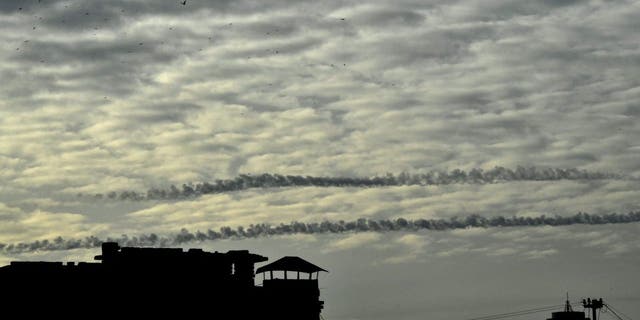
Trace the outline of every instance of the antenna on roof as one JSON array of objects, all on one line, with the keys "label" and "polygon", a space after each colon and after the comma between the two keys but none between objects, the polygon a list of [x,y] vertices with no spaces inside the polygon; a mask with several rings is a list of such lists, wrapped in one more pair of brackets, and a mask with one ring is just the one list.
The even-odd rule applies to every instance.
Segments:
[{"label": "antenna on roof", "polygon": [[567,290],[566,295],[565,312],[573,312],[569,299],[569,294]]}]

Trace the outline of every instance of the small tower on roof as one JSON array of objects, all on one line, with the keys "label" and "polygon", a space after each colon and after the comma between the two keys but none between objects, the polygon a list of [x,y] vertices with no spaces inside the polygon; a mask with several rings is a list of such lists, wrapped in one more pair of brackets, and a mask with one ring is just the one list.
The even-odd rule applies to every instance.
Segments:
[{"label": "small tower on roof", "polygon": [[[268,297],[267,305],[271,306],[273,313],[272,315],[279,319],[294,320],[304,319],[315,320],[320,319],[320,313],[323,308],[324,301],[319,300],[320,296],[320,292],[318,284],[318,278],[319,272],[329,272],[301,258],[293,256],[287,256],[261,267],[256,270],[256,274],[263,273],[263,289],[276,294],[273,294]],[[283,271],[284,275],[283,279],[274,278],[274,271]],[[295,277],[289,277],[288,272],[295,272]],[[266,276],[267,272],[269,275],[268,279]]]},{"label": "small tower on roof", "polygon": [[275,271],[284,271],[284,280],[288,280],[288,272],[296,272],[296,280],[305,280],[300,278],[300,272],[308,274],[307,280],[313,280],[313,274],[315,274],[315,279],[317,280],[320,271],[327,272],[328,271],[313,264],[299,257],[293,256],[285,256],[285,257],[257,269],[256,274],[262,273],[266,274],[268,271],[270,280],[275,279],[273,273]]}]

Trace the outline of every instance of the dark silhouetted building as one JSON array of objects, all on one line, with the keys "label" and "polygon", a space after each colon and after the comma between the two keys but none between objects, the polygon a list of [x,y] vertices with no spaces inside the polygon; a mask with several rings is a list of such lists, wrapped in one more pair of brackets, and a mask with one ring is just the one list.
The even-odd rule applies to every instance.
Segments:
[{"label": "dark silhouetted building", "polygon": [[[323,301],[319,301],[319,295],[318,274],[322,271],[327,272],[327,271],[298,257],[286,256],[270,264],[258,268],[256,274],[263,274],[263,286],[264,290],[273,294],[273,298],[269,305],[282,305],[282,308],[286,309],[284,304],[291,305],[296,305],[300,311],[301,319],[317,319],[323,306]],[[282,279],[277,278],[277,272],[282,272]],[[267,278],[267,272],[270,276]]]},{"label": "dark silhouetted building", "polygon": [[564,311],[554,312],[552,313],[552,317],[546,320],[583,320],[587,319],[584,312],[573,311],[572,307],[567,294],[567,299],[565,303],[565,306]]},{"label": "dark silhouetted building", "polygon": [[582,304],[585,309],[591,309],[592,313],[592,319],[587,318],[585,312],[573,310],[567,294],[567,299],[565,305],[564,311],[556,312],[552,312],[552,317],[546,320],[598,320],[597,318],[598,310],[602,309],[604,305],[602,298],[598,299],[583,299]]},{"label": "dark silhouetted building", "polygon": [[573,311],[562,311],[558,312],[554,312],[552,313],[552,317],[546,320],[587,320],[589,319],[585,317],[585,312]]},{"label": "dark silhouetted building", "polygon": [[[325,270],[297,257],[286,257],[258,269],[258,273],[269,272],[270,278],[257,287],[254,282],[254,264],[266,261],[266,257],[243,250],[221,252],[206,252],[200,249],[160,248],[121,247],[116,243],[102,243],[102,254],[94,257],[101,262],[67,262],[11,262],[9,266],[0,267],[0,306],[5,314],[17,314],[16,318],[27,318],[37,316],[41,318],[83,319],[104,318],[122,319],[134,317],[149,319],[156,317],[182,319],[190,317],[205,317],[209,319],[319,319],[323,304],[319,299],[318,273]],[[275,279],[273,271],[284,273],[283,279]],[[295,278],[286,276],[295,271]]]}]

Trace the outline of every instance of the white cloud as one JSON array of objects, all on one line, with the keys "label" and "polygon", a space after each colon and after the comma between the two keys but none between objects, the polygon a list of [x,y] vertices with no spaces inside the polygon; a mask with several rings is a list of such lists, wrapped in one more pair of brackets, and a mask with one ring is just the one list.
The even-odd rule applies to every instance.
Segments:
[{"label": "white cloud", "polygon": [[101,234],[108,229],[108,224],[88,222],[86,215],[62,212],[49,212],[38,210],[26,211],[0,203],[0,238],[0,243],[6,243],[30,242],[36,240],[51,240],[57,237],[61,236],[65,238],[82,238]]},{"label": "white cloud", "polygon": [[325,253],[337,251],[351,250],[356,249],[363,246],[369,246],[374,244],[381,239],[381,235],[377,233],[368,233],[357,233],[345,236],[333,241],[326,246],[323,250]]},{"label": "white cloud", "polygon": [[530,259],[540,259],[548,257],[552,255],[554,255],[558,254],[558,250],[554,249],[544,249],[540,250],[536,249],[528,252],[526,252],[526,257]]},{"label": "white cloud", "polygon": [[424,257],[428,255],[425,251],[425,247],[429,244],[430,238],[423,234],[407,234],[396,237],[393,242],[401,247],[395,247],[387,251],[397,251],[399,252],[382,260],[383,263],[389,263],[393,264],[414,262],[419,259],[419,260],[424,261]]}]

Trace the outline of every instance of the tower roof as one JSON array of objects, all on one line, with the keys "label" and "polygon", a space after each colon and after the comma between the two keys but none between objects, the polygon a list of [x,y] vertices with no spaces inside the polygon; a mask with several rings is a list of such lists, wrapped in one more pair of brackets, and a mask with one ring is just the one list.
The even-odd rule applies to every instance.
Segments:
[{"label": "tower roof", "polygon": [[299,257],[293,256],[286,256],[282,258],[271,263],[261,267],[257,269],[256,274],[257,274],[269,271],[295,271],[308,273],[312,273],[321,271],[328,272],[328,271],[313,264]]}]

